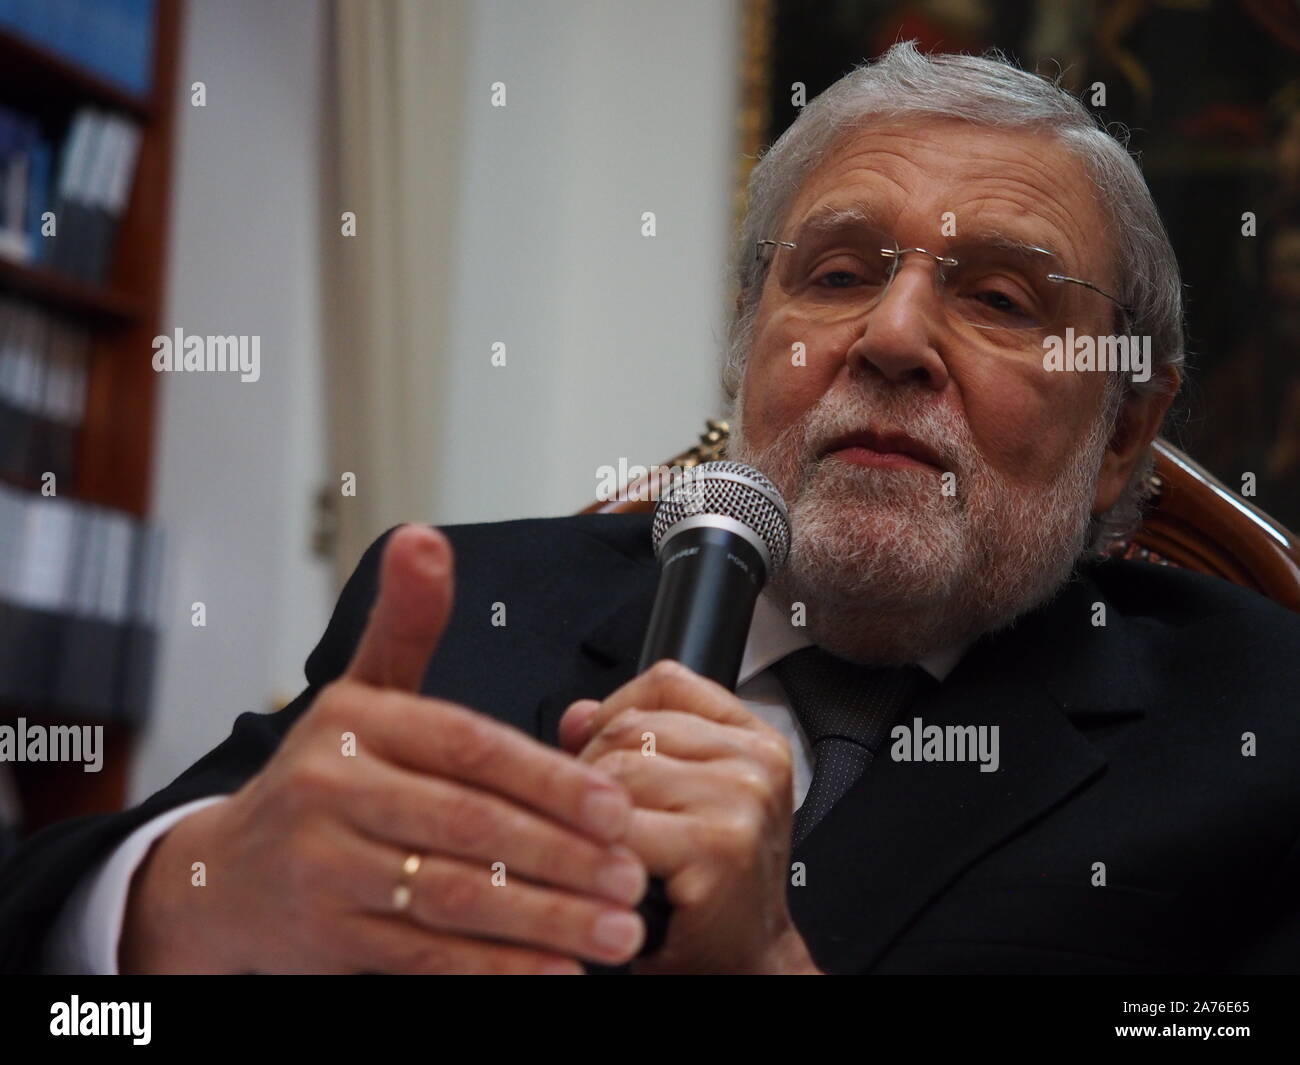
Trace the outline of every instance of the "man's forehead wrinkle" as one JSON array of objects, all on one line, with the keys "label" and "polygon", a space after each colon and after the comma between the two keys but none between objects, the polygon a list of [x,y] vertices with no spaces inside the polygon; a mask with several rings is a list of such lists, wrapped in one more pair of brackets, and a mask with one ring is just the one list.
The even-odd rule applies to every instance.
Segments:
[{"label": "man's forehead wrinkle", "polygon": [[1000,235],[1017,239],[1054,252],[1067,261],[1081,264],[1086,244],[1081,230],[1073,214],[1054,201],[1045,202],[1035,197],[1032,202],[1023,198],[979,191],[971,193],[976,201],[972,207],[958,201],[953,208],[958,232],[964,236]]},{"label": "man's forehead wrinkle", "polygon": [[[1005,173],[1010,169],[1032,169],[1049,176],[1054,169],[1053,156],[1059,161],[1069,155],[1061,145],[1051,142],[1045,143],[1011,131],[981,130],[971,137],[972,127],[965,123],[957,124],[957,138],[935,137],[936,124],[926,122],[910,132],[896,129],[876,128],[860,132],[855,139],[842,141],[827,154],[826,160],[812,172],[815,179],[834,175],[841,181],[859,174],[892,179],[905,192],[911,181],[900,181],[899,171],[920,171],[931,177],[948,176],[950,184],[968,177],[973,166],[986,164],[990,177]],[[1030,142],[1034,148],[1032,152],[1026,147]]]},{"label": "man's forehead wrinkle", "polygon": [[1080,197],[1059,190],[1060,179],[1054,183],[1056,187],[1043,181],[1041,175],[1020,176],[1011,172],[994,177],[969,179],[953,189],[951,209],[956,213],[959,226],[964,213],[968,216],[990,213],[1012,218],[1028,214],[1040,219],[1056,230],[1081,234],[1084,230],[1079,208],[1087,211],[1093,206],[1089,201],[1080,202]]},{"label": "man's forehead wrinkle", "polygon": [[[891,161],[914,171],[918,168],[916,162],[900,152],[877,148],[863,152],[859,151],[847,158],[831,157],[831,161],[816,168],[805,182],[803,193],[799,198],[806,206],[796,205],[799,224],[828,203],[870,203],[873,197],[883,201],[883,193],[892,187],[892,191],[903,196],[907,194],[909,183],[891,171]],[[873,160],[871,166],[860,162],[859,157],[865,154]]]}]

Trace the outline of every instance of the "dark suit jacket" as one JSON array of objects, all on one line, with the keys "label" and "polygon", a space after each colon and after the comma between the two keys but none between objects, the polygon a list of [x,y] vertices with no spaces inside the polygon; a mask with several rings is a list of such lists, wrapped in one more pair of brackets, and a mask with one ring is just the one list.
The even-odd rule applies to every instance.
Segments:
[{"label": "dark suit jacket", "polygon": [[[792,856],[805,867],[806,885],[788,889],[792,912],[818,963],[832,972],[1078,972],[1101,973],[1300,970],[1300,617],[1225,582],[1147,563],[1107,562],[1086,567],[1050,604],[972,647],[944,683],[927,692],[907,714],[926,724],[1000,725],[1000,770],[981,774],[976,763],[905,763],[881,756]],[[453,621],[430,664],[423,691],[470,705],[555,744],[559,717],[572,698],[605,696],[632,676],[657,579],[645,516],[586,516],[448,527],[457,560]],[[381,539],[367,551],[342,594],[327,630],[306,663],[307,689],[280,713],[240,715],[229,739],[137,808],[58,824],[32,837],[0,872],[0,969],[35,972],[51,922],[80,876],[139,824],[192,798],[234,791],[266,762],[288,727],[350,659],[376,590]],[[495,602],[506,603],[506,626],[490,624]],[[1094,626],[1094,603],[1105,603],[1105,626]],[[1104,863],[1106,886],[1094,886],[1094,863]],[[1256,754],[1243,756],[1244,733],[1254,734]]]}]

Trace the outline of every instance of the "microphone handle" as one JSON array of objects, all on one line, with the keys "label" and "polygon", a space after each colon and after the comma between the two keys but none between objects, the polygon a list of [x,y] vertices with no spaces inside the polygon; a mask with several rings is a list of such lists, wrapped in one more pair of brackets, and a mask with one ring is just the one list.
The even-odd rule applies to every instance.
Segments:
[{"label": "microphone handle", "polygon": [[756,600],[766,580],[766,569],[761,554],[746,538],[729,529],[698,524],[670,536],[661,547],[660,579],[638,666],[639,673],[663,658],[673,659],[734,692]]},{"label": "microphone handle", "polygon": [[[728,529],[699,525],[673,535],[661,546],[661,575],[638,669],[640,673],[661,659],[671,658],[734,692],[756,600],[766,579],[766,569],[760,554],[744,537]],[[662,878],[652,877],[637,911],[645,923],[646,939],[637,957],[646,957],[658,951],[666,939],[672,910]]]}]

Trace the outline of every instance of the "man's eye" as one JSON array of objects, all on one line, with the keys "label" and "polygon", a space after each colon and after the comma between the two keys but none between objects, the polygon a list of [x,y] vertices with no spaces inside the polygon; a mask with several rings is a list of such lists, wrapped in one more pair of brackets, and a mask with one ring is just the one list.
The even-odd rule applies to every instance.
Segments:
[{"label": "man's eye", "polygon": [[831,288],[847,288],[862,280],[861,275],[849,270],[840,268],[823,273],[817,280],[818,284]]},{"label": "man's eye", "polygon": [[824,261],[812,271],[812,282],[820,287],[831,288],[845,288],[863,286],[879,285],[883,283],[883,270],[866,265],[857,257],[841,256],[830,262]]},{"label": "man's eye", "polygon": [[969,298],[979,304],[986,312],[1003,317],[1025,318],[1030,316],[1032,312],[1028,303],[1017,295],[998,288],[986,288],[972,292]]},{"label": "man's eye", "polygon": [[996,290],[988,290],[976,294],[976,298],[983,302],[992,309],[1009,312],[1018,310],[1020,306],[1011,296],[1004,292]]}]

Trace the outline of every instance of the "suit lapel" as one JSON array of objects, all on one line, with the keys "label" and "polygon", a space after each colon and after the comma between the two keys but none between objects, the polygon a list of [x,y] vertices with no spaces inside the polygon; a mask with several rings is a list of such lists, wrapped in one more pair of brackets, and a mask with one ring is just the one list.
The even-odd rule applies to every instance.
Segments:
[{"label": "suit lapel", "polygon": [[636,573],[630,592],[582,639],[575,674],[570,680],[543,697],[537,709],[536,735],[544,742],[558,746],[558,723],[568,705],[579,698],[603,699],[635,676],[641,645],[653,605],[658,576],[657,568],[645,566]]},{"label": "suit lapel", "polygon": [[894,761],[888,740],[869,769],[791,856],[804,864],[805,884],[788,890],[792,914],[819,965],[831,972],[864,971],[875,963],[915,915],[982,856],[1068,800],[1102,772],[1107,760],[1086,734],[1085,727],[1141,717],[1144,686],[1132,662],[1122,619],[1115,614],[1106,628],[1092,627],[1092,605],[1103,597],[1087,578],[1072,583],[1053,603],[1022,620],[1013,630],[978,642],[944,683],[925,693],[899,722],[908,726],[985,725],[998,727],[1000,765],[996,772],[982,773],[977,763]]},{"label": "suit lapel", "polygon": [[910,709],[902,722],[912,726],[918,717],[925,725],[985,725],[998,727],[1000,767],[995,773],[980,773],[978,763],[895,762],[885,746],[855,787],[832,810],[791,857],[805,865],[806,886],[789,888],[791,912],[820,966],[832,972],[860,971],[870,966],[908,922],[959,873],[1026,824],[1044,814],[1102,770],[1106,760],[1063,717],[1045,693],[1026,686],[985,678],[931,691]]}]

